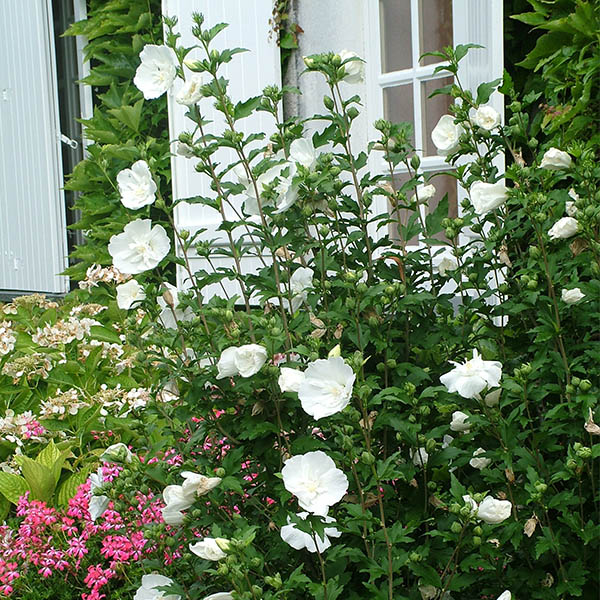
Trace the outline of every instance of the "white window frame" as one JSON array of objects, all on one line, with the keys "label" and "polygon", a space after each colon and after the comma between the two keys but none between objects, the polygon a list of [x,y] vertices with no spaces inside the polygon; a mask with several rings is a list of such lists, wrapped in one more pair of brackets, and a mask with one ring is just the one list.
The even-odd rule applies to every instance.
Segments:
[{"label": "white window frame", "polygon": [[[424,156],[422,145],[423,139],[422,90],[421,82],[428,80],[442,79],[452,75],[445,71],[433,75],[434,71],[442,62],[420,66],[416,66],[421,53],[419,47],[420,15],[419,0],[399,0],[411,2],[411,46],[413,67],[386,73],[382,73],[381,49],[380,4],[379,0],[365,2],[366,78],[366,100],[369,139],[377,139],[379,135],[373,125],[376,120],[384,117],[383,89],[394,86],[413,83],[413,123],[417,156],[421,159],[420,174],[452,169],[442,156]],[[502,0],[453,0],[453,45],[472,43],[482,45],[482,49],[472,49],[461,63],[458,75],[462,85],[474,93],[480,83],[502,77],[503,71],[503,9]],[[381,153],[371,153],[369,167],[375,173],[387,173],[387,166]],[[376,215],[389,212],[387,196],[379,196],[374,199],[372,210]],[[502,96],[494,92],[489,102],[500,114],[503,120],[504,108]],[[466,191],[457,183],[458,215],[462,215],[461,202],[467,195]],[[406,174],[406,169],[400,165],[394,170],[394,175]],[[505,163],[499,156],[497,166],[502,173]],[[380,238],[386,234],[382,227],[376,235]],[[423,248],[425,243],[420,242],[411,248]],[[461,236],[459,244],[465,239]]]}]

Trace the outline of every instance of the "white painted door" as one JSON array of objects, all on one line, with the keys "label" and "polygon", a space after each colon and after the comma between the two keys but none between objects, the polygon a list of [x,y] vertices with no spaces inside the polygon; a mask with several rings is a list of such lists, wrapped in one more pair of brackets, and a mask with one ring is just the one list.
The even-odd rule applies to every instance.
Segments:
[{"label": "white painted door", "polygon": [[68,278],[59,275],[67,266],[67,241],[59,126],[57,84],[52,19],[51,0],[3,0],[0,4],[0,290],[14,292],[33,291],[59,293],[68,291]]},{"label": "white painted door", "polygon": [[[199,44],[191,33],[193,11],[204,14],[206,29],[220,22],[229,23],[228,27],[215,38],[213,45],[218,49],[241,47],[250,51],[235,56],[231,62],[223,66],[220,74],[230,82],[228,92],[234,103],[260,94],[266,85],[280,85],[281,78],[279,50],[270,29],[269,20],[272,16],[273,5],[271,0],[163,0],[163,15],[178,17],[177,31],[182,35],[180,42],[184,47]],[[217,230],[222,221],[219,212],[203,205],[181,203],[177,208],[175,216],[176,227],[194,232],[202,228],[207,230],[197,239],[212,240],[214,249],[210,262],[192,253],[190,260],[192,270],[202,269],[211,272],[216,267],[232,267],[233,259],[220,255],[219,250],[227,245],[226,234]],[[174,155],[172,159],[172,171],[173,193],[175,199],[197,196],[214,196],[208,175],[196,172],[194,168],[197,161]],[[185,117],[186,108],[175,102],[172,94],[168,98],[170,138],[174,141],[181,132],[193,129],[193,123]],[[262,112],[251,115],[238,123],[244,134],[264,132],[267,138],[276,131],[274,120],[266,113]],[[208,133],[221,133],[225,128],[223,115],[214,108],[211,99],[204,99],[200,104],[203,117],[213,122],[206,128]],[[263,264],[261,260],[249,256],[242,258],[242,271],[253,272]],[[237,160],[233,150],[221,149],[215,159],[223,166]],[[228,294],[240,294],[236,281],[225,280],[223,284]],[[222,288],[216,283],[204,289],[206,295],[223,294]],[[178,274],[178,285],[187,286],[187,274],[182,268]],[[203,57],[199,50],[191,53],[188,58]]]}]

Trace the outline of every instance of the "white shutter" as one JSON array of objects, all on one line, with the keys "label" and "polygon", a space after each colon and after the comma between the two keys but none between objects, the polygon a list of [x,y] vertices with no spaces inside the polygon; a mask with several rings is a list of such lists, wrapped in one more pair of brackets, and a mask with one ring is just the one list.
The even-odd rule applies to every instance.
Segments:
[{"label": "white shutter", "polygon": [[[269,20],[272,16],[273,5],[271,0],[223,0],[219,2],[212,0],[163,0],[163,15],[178,17],[177,29],[182,35],[180,43],[185,46],[191,46],[199,43],[191,33],[193,11],[204,14],[206,29],[223,21],[230,25],[213,40],[214,47],[220,50],[237,47],[245,48],[250,51],[233,56],[233,60],[222,68],[220,74],[230,82],[228,92],[234,103],[260,94],[266,85],[281,84],[279,49],[270,30]],[[226,266],[233,268],[233,260],[219,255],[219,248],[227,245],[226,233],[216,231],[221,222],[221,216],[216,210],[200,205],[182,203],[176,208],[175,219],[177,229],[187,229],[193,233],[200,228],[208,229],[197,241],[218,239],[211,260],[214,267]],[[177,199],[195,196],[214,196],[208,175],[195,172],[196,160],[174,155],[172,159],[172,174],[173,196]],[[168,97],[170,138],[175,141],[181,132],[191,130],[194,124],[185,117],[186,108],[176,103],[172,94]],[[236,124],[245,134],[263,132],[268,137],[276,131],[274,120],[268,113],[260,112],[240,121]],[[224,129],[224,117],[213,106],[213,101],[206,99],[199,103],[203,117],[213,122],[206,127],[206,133],[221,133]],[[189,259],[193,271],[201,269],[211,272],[213,268],[206,259],[199,257],[191,250]],[[221,149],[215,158],[223,166],[238,160],[233,150]],[[243,257],[242,268],[244,272],[253,272],[263,263],[257,258]],[[239,287],[235,281],[222,281],[228,294],[239,294]],[[220,285],[214,284],[204,289],[206,294],[224,294]],[[178,285],[187,286],[187,273],[182,268],[178,273]],[[187,58],[203,57],[200,50],[194,50]]]},{"label": "white shutter", "polygon": [[63,293],[68,291],[69,280],[57,274],[67,268],[67,247],[65,209],[58,109],[58,99],[51,0],[3,0],[0,27],[0,137],[2,144],[0,151],[0,290],[21,292],[32,291]]},{"label": "white shutter", "polygon": [[[463,86],[475,94],[478,84],[503,77],[503,5],[502,0],[454,0],[453,6],[454,39],[455,45],[472,43],[480,45],[484,48],[470,50],[467,56],[461,62],[459,77]],[[501,94],[495,93],[489,101],[502,115],[504,110]]]}]

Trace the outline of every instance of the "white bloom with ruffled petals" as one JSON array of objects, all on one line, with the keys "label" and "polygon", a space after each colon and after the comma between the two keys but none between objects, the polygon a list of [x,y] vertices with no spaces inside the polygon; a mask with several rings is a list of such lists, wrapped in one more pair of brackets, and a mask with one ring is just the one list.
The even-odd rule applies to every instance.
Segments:
[{"label": "white bloom with ruffled petals", "polygon": [[217,365],[218,372],[217,379],[239,375],[246,378],[256,374],[262,367],[266,361],[268,356],[265,348],[257,344],[250,344],[237,347],[229,347],[223,351]]},{"label": "white bloom with ruffled petals", "polygon": [[470,423],[466,422],[470,416],[465,413],[461,411],[456,411],[452,413],[452,420],[450,424],[451,431],[468,433],[470,430]]},{"label": "white bloom with ruffled petals", "polygon": [[585,296],[578,287],[576,287],[569,290],[565,289],[562,290],[561,297],[562,301],[568,304],[573,304],[584,298]]},{"label": "white bloom with ruffled petals", "polygon": [[550,239],[554,240],[570,238],[578,232],[579,228],[578,222],[575,218],[567,216],[568,217],[563,217],[556,222],[548,232]]},{"label": "white bloom with ruffled petals", "polygon": [[489,524],[497,524],[502,522],[511,516],[512,508],[511,502],[507,500],[498,500],[490,496],[486,496],[483,501],[479,505],[477,511],[477,517],[485,522]]},{"label": "white bloom with ruffled petals", "polygon": [[460,137],[464,131],[461,125],[455,123],[455,118],[450,115],[443,115],[438,122],[432,131],[431,138],[437,149],[439,155],[446,156],[458,148],[460,141]]},{"label": "white bloom with ruffled petals", "polygon": [[298,163],[308,169],[312,169],[316,163],[316,151],[311,140],[304,138],[298,138],[291,142],[289,157],[290,161]]},{"label": "white bloom with ruffled petals", "polygon": [[342,61],[342,62],[352,58],[360,59],[350,61],[343,65],[345,74],[342,80],[347,83],[354,84],[362,83],[364,81],[365,65],[364,61],[354,52],[349,50],[344,49],[338,53]]},{"label": "white bloom with ruffled petals", "polygon": [[180,474],[184,479],[182,486],[181,485],[184,496],[193,498],[204,495],[206,494],[219,485],[221,481],[221,477],[209,477],[193,472],[185,471]]},{"label": "white bloom with ruffled petals", "polygon": [[218,593],[210,594],[211,595],[205,597],[203,600],[233,600],[232,592],[216,592]]},{"label": "white bloom with ruffled petals", "polygon": [[[324,532],[324,538],[322,538],[316,533],[314,538],[308,533],[299,530],[293,522],[292,524],[289,515],[287,519],[288,524],[282,527],[280,534],[282,539],[292,547],[297,550],[305,549],[314,554],[317,550],[322,553],[331,546],[331,542],[329,538],[337,538],[341,536],[341,532],[336,527],[325,527]],[[336,523],[335,519],[325,515],[324,522],[328,524]],[[300,519],[305,520],[309,513],[304,511],[296,514]]]},{"label": "white bloom with ruffled petals", "polygon": [[494,129],[499,125],[501,120],[500,115],[492,106],[487,105],[483,105],[477,108],[472,118],[472,123],[484,130],[490,131]]},{"label": "white bloom with ruffled petals", "polygon": [[509,590],[505,590],[497,599],[498,600],[510,600],[512,599],[512,595],[510,591]]},{"label": "white bloom with ruffled petals", "polygon": [[477,397],[486,387],[498,387],[502,373],[502,364],[497,361],[488,361],[482,360],[476,349],[473,349],[473,359],[466,361],[463,365],[452,361],[455,366],[453,370],[441,376],[440,380],[450,393],[458,392],[461,397],[469,399]]},{"label": "white bloom with ruffled petals", "polygon": [[280,367],[280,375],[277,381],[282,392],[298,392],[299,387],[305,376],[303,372],[299,370],[286,367]]},{"label": "white bloom with ruffled petals", "polygon": [[284,488],[297,497],[299,505],[308,512],[325,516],[332,505],[340,501],[346,493],[348,488],[348,479],[342,471],[336,468],[334,461],[322,451],[313,451],[287,459],[281,473],[283,478]]},{"label": "white bloom with ruffled petals", "polygon": [[163,45],[146,44],[140,54],[141,63],[138,67],[133,81],[135,85],[143,93],[145,100],[157,98],[167,91],[171,86],[176,76],[177,57],[172,49]]},{"label": "white bloom with ruffled petals", "polygon": [[125,225],[123,233],[112,235],[107,249],[113,259],[113,264],[120,272],[128,274],[137,274],[154,268],[163,260],[170,250],[170,241],[164,228],[160,225],[153,226],[150,219],[138,219]]},{"label": "white bloom with ruffled petals", "polygon": [[355,375],[351,367],[345,363],[342,357],[333,357],[326,359],[319,359],[310,364],[304,372],[304,380],[299,384],[298,394],[303,410],[317,420],[324,417],[330,416],[341,411],[349,404],[355,379]]},{"label": "white bloom with ruffled petals", "polygon": [[118,173],[116,178],[120,195],[121,202],[125,207],[133,210],[137,210],[145,206],[155,203],[157,186],[153,179],[148,164],[143,160],[138,160],[128,169],[123,169]]},{"label": "white bloom with ruffled petals", "polygon": [[161,591],[159,588],[168,586],[173,584],[173,580],[165,576],[157,574],[142,575],[141,585],[135,593],[133,600],[180,600],[181,596],[177,594],[170,594],[166,595],[166,592]]},{"label": "white bloom with ruffled petals", "polygon": [[572,158],[568,153],[553,147],[545,152],[539,167],[551,170],[561,170],[570,168],[572,164]]},{"label": "white bloom with ruffled petals", "polygon": [[422,468],[426,466],[428,462],[429,457],[428,453],[424,447],[420,447],[415,450],[411,449],[410,454],[411,459],[413,463],[416,467]]},{"label": "white bloom with ruffled petals", "polygon": [[116,286],[117,302],[118,307],[123,310],[129,310],[133,305],[142,301],[146,298],[146,295],[143,287],[134,279],[129,280],[131,281]]},{"label": "white bloom with ruffled petals", "polygon": [[189,548],[191,552],[203,559],[215,562],[224,559],[228,555],[223,551],[228,548],[229,544],[228,540],[221,538],[214,538],[206,537],[195,543],[190,543]]},{"label": "white bloom with ruffled petals", "polygon": [[470,191],[471,201],[475,210],[476,214],[482,216],[502,205],[506,200],[508,196],[506,187],[502,182],[490,183],[478,181],[472,184]]},{"label": "white bloom with ruffled petals", "polygon": [[203,96],[202,91],[202,75],[199,73],[195,73],[189,77],[178,93],[175,99],[177,103],[187,106],[192,106],[198,103]]},{"label": "white bloom with ruffled petals", "polygon": [[469,462],[470,466],[479,470],[487,468],[491,463],[491,459],[483,457],[479,458],[481,455],[486,453],[486,450],[481,447],[474,451],[473,456]]},{"label": "white bloom with ruffled petals", "polygon": [[313,283],[314,271],[307,267],[299,267],[294,272],[290,278],[289,285],[292,296],[291,307],[292,312],[296,312],[298,309],[307,298],[308,291],[314,288]]}]

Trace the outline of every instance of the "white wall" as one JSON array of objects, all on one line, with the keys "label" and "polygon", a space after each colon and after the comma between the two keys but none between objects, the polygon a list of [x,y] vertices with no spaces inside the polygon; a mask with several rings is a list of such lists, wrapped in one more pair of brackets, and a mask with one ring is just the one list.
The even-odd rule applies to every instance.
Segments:
[{"label": "white wall", "polygon": [[[295,51],[291,59],[294,63],[291,67],[301,73],[304,69],[303,56],[331,51],[352,50],[362,57],[366,56],[365,33],[365,0],[296,0],[294,19],[301,26],[305,33],[298,35],[299,49]],[[302,94],[298,99],[298,115],[303,118],[326,111],[321,101],[325,94],[331,95],[322,75],[315,73],[306,73],[300,77],[299,84]],[[354,149],[365,148],[367,141],[367,119],[365,111],[361,108],[361,115],[353,122],[352,143]],[[342,84],[342,93],[347,97],[357,94],[365,101],[366,95],[366,84],[352,85]],[[323,124],[315,123],[305,125],[310,132],[323,128]]]}]

